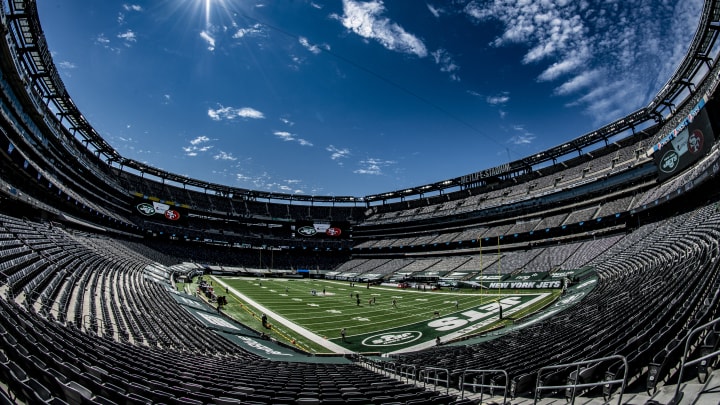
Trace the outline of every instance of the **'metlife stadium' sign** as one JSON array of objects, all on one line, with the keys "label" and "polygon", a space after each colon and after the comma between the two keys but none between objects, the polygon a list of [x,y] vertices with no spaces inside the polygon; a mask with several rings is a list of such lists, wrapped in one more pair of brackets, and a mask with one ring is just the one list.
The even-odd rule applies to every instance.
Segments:
[{"label": "'metlife stadium' sign", "polygon": [[491,177],[498,176],[506,173],[511,170],[511,164],[504,164],[499,166],[488,169],[470,174],[461,177],[461,184],[465,184],[472,183]]}]

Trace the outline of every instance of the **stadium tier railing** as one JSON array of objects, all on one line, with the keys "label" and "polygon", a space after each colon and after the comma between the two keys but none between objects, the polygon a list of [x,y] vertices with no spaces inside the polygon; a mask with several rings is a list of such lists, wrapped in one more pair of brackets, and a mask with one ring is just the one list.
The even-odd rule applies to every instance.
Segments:
[{"label": "stadium tier railing", "polygon": [[[720,325],[720,318],[717,318],[690,331],[685,338],[678,374],[678,381],[682,381],[683,374],[691,367],[697,365],[698,379],[703,380],[703,374],[706,378],[708,372],[708,368],[717,361],[720,351],[717,346],[717,325]],[[673,397],[669,404],[674,405],[679,404],[683,397],[682,384],[678,383],[676,385]],[[700,337],[701,334],[713,337],[712,342],[705,343]],[[697,348],[698,343],[700,343],[700,350],[695,354],[697,358],[689,360]]]},{"label": "stadium tier railing", "polygon": [[[581,377],[583,371],[589,370],[591,366],[595,366],[600,363],[612,360],[620,360],[624,365],[623,370],[628,370],[628,366],[627,361],[624,356],[616,355],[564,364],[552,365],[543,367],[538,371],[537,375],[534,399],[536,405],[541,396],[541,391],[553,391],[564,390],[566,400],[570,403],[574,405],[578,389],[611,386],[615,384],[621,385],[617,398],[617,405],[622,405],[622,397],[625,391],[627,376],[627,372],[623,373],[622,378],[604,379],[600,381],[580,382],[584,381]],[[544,379],[548,374],[543,373],[554,370],[558,370],[562,373],[572,370],[566,384],[554,385],[548,385],[544,384]],[[609,402],[611,396],[610,393],[606,396],[605,400]]]},{"label": "stadium tier railing", "polygon": [[[466,390],[472,391],[473,393],[480,392],[479,402],[482,403],[486,390],[492,398],[495,394],[496,390],[502,391],[503,398],[501,403],[506,404],[509,391],[509,379],[506,370],[495,370],[491,369],[485,370],[479,369],[475,370],[471,369],[463,370],[459,383],[461,394],[460,398],[464,399],[466,394]],[[502,381],[502,385],[497,383],[498,379]]]}]

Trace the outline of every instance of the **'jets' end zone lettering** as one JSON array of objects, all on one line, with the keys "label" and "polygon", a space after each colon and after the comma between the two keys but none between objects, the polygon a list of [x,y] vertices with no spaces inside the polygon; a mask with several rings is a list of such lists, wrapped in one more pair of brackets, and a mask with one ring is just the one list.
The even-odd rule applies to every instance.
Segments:
[{"label": "'jets' end zone lettering", "polygon": [[494,302],[478,307],[477,310],[471,310],[460,313],[463,317],[452,316],[438,319],[428,323],[428,326],[438,331],[451,331],[461,327],[469,323],[477,321],[490,316],[498,312],[501,304],[504,311],[505,310],[514,307],[522,302],[520,297],[506,297],[498,302]]}]

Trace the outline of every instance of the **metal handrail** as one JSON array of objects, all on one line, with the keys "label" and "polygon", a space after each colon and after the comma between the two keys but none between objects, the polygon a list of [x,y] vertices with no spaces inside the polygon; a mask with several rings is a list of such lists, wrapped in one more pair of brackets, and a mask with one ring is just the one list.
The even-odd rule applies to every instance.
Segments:
[{"label": "metal handrail", "polygon": [[383,374],[384,372],[386,376],[390,376],[392,374],[397,374],[397,364],[394,362],[382,362],[382,368]]},{"label": "metal handrail", "polygon": [[417,375],[417,369],[415,365],[409,365],[401,364],[396,367],[396,371],[398,376],[401,381],[404,376],[405,380],[405,383],[409,383],[411,378],[414,381],[416,381]]},{"label": "metal handrail", "polygon": [[[577,388],[588,388],[602,386],[608,388],[608,400],[610,396],[609,388],[614,384],[621,384],[620,394],[618,398],[618,405],[622,404],[622,397],[626,384],[628,365],[626,358],[620,355],[613,355],[606,357],[592,359],[571,363],[543,367],[538,371],[534,397],[534,404],[537,404],[539,392],[543,390],[559,390],[561,389],[570,390],[571,394],[568,402],[574,404],[576,392]],[[607,379],[597,382],[577,384],[579,375],[581,370],[581,366],[589,364],[594,364],[614,359],[622,361],[624,370],[622,379]],[[553,370],[570,368],[575,367],[575,373],[576,377],[571,384],[560,385],[556,386],[541,386],[541,378],[544,370]]]},{"label": "metal handrail", "polygon": [[682,378],[685,368],[685,367],[694,365],[713,357],[720,355],[720,350],[717,350],[711,353],[704,355],[697,359],[691,361],[687,361],[688,352],[690,348],[692,337],[697,334],[720,322],[720,317],[713,320],[690,331],[685,338],[685,346],[681,360],[681,364],[679,368],[678,379],[673,397],[669,404],[669,405],[678,404],[682,398],[683,394],[680,390],[682,382]]},{"label": "metal handrail", "polygon": [[[465,387],[480,388],[480,403],[482,403],[484,392],[483,388],[490,388],[492,396],[494,389],[503,389],[503,404],[507,403],[507,397],[509,389],[509,382],[508,373],[504,370],[496,370],[492,369],[478,370],[469,369],[463,371],[460,383],[461,395],[461,399],[464,399]],[[493,375],[502,374],[504,378],[504,385],[495,385],[491,379],[490,384],[485,384],[485,376],[492,373]],[[480,383],[475,382],[471,383],[466,382],[466,378],[480,373],[481,378]]]},{"label": "metal handrail", "polygon": [[[424,389],[429,381],[435,386],[436,391],[439,383],[444,382],[446,389],[446,394],[449,394],[450,382],[450,374],[449,369],[444,368],[424,367],[418,374],[418,379],[422,380]],[[445,373],[445,378],[444,380],[440,377],[441,373]]]}]

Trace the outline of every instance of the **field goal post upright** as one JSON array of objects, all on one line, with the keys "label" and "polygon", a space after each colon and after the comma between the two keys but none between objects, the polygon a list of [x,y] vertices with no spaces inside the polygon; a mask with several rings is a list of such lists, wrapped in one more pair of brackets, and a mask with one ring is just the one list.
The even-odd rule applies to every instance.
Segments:
[{"label": "field goal post upright", "polygon": [[480,305],[482,305],[483,301],[483,291],[484,283],[483,285],[484,280],[483,275],[483,267],[482,246],[482,241],[481,234],[478,240],[479,245],[480,265]]},{"label": "field goal post upright", "polygon": [[497,245],[498,249],[498,299],[499,301],[501,287],[500,289],[500,282],[502,278],[501,274],[502,270],[501,253],[500,244],[500,240],[501,238],[499,234],[497,239],[498,243]]}]

